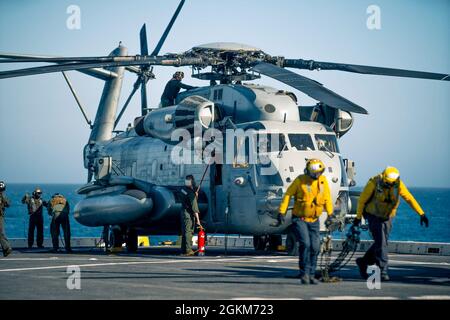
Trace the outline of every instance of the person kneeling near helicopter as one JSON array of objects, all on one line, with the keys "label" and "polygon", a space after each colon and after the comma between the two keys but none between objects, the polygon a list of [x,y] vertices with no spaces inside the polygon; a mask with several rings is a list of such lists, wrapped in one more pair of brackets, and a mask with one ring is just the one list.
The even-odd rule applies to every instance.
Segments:
[{"label": "person kneeling near helicopter", "polygon": [[165,107],[174,105],[175,104],[175,100],[177,96],[180,91],[180,89],[184,89],[189,90],[197,88],[197,87],[184,84],[181,82],[184,77],[184,73],[180,71],[178,71],[173,75],[173,79],[169,80],[165,87],[165,88],[161,97],[161,107]]},{"label": "person kneeling near helicopter", "polygon": [[388,239],[392,226],[392,221],[395,215],[400,202],[400,195],[420,217],[420,224],[428,227],[429,221],[423,210],[404,184],[400,179],[400,174],[397,168],[391,167],[387,167],[382,173],[369,179],[359,198],[357,209],[357,216],[352,225],[359,226],[362,216],[368,221],[369,229],[374,241],[374,242],[362,258],[357,258],[356,263],[363,279],[368,279],[367,266],[375,264],[381,269],[381,278],[384,282],[389,280],[388,272]]},{"label": "person kneeling near helicopter", "polygon": [[64,236],[64,241],[65,249],[68,254],[72,252],[70,241],[70,231],[69,214],[70,210],[69,203],[63,195],[56,193],[52,197],[48,204],[47,208],[49,214],[52,218],[50,226],[51,237],[52,237],[53,252],[59,252],[59,243],[60,227],[62,227]]},{"label": "person kneeling near helicopter", "polygon": [[292,212],[292,226],[296,235],[299,245],[299,260],[300,278],[302,284],[318,284],[318,280],[315,279],[315,275],[318,255],[320,250],[320,225],[318,219],[325,209],[330,218],[333,212],[332,200],[329,186],[326,177],[322,175],[326,167],[321,160],[315,159],[311,159],[307,161],[304,174],[298,176],[288,188],[279,208],[279,219],[283,221],[292,195],[295,199],[295,203]]},{"label": "person kneeling near helicopter", "polygon": [[192,248],[192,239],[194,231],[194,221],[198,228],[203,228],[200,222],[198,205],[197,198],[197,194],[195,190],[195,181],[193,175],[187,175],[185,179],[185,185],[180,191],[182,207],[181,218],[181,224],[182,228],[181,232],[182,236],[181,247],[182,255],[188,256],[192,256],[195,254]]}]

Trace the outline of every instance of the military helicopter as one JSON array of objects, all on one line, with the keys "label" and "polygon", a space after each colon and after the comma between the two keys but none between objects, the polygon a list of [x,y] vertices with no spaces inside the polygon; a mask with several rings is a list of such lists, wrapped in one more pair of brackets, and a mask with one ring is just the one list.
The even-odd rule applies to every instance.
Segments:
[{"label": "military helicopter", "polygon": [[[12,54],[0,54],[0,63],[51,63],[47,65],[0,72],[0,79],[57,72],[63,72],[81,110],[86,115],[64,71],[75,70],[105,81],[94,123],[88,122],[91,127],[89,140],[84,149],[84,165],[88,172],[88,182],[77,191],[86,197],[74,207],[74,218],[83,225],[93,227],[104,226],[104,240],[111,246],[121,246],[125,241],[130,252],[137,251],[137,234],[175,235],[179,233],[181,203],[177,195],[187,174],[192,174],[201,185],[198,196],[202,222],[209,232],[254,236],[254,247],[259,250],[280,244],[282,234],[287,234],[286,246],[289,254],[295,254],[297,248],[294,234],[289,228],[291,216],[289,209],[285,223],[277,223],[278,206],[288,186],[304,168],[307,160],[313,158],[321,159],[327,167],[324,174],[329,180],[339,228],[350,222],[355,212],[359,193],[350,190],[354,185],[355,167],[353,161],[344,158],[339,149],[338,140],[353,127],[353,113],[368,114],[365,109],[313,80],[286,69],[291,68],[307,70],[336,70],[364,74],[417,78],[450,81],[449,75],[445,74],[299,59],[291,59],[270,55],[255,47],[234,43],[212,43],[196,46],[184,53],[158,55],[185,1],[182,0],[154,50],[149,55],[145,24],[140,31],[140,55],[129,55],[122,43],[107,56],[93,57],[59,57]],[[192,66],[192,77],[210,82],[209,85],[179,93],[175,105],[163,108],[148,108],[146,82],[156,78],[152,66]],[[222,147],[222,155],[233,154],[238,145],[249,156],[250,140],[261,146],[266,161],[249,161],[249,157],[233,157],[231,162],[210,162],[203,152],[210,146]],[[306,94],[319,102],[312,106],[300,106],[294,93],[251,83],[263,75],[278,80]],[[116,131],[116,127],[138,88],[141,94],[141,115],[124,131]],[[180,150],[180,136],[173,137],[177,130],[191,134],[198,130],[200,134],[183,142],[181,149],[190,151],[199,161],[180,163],[173,162],[173,155]],[[125,103],[117,115],[119,100],[125,70],[135,74],[137,79]],[[239,130],[247,134],[232,136],[233,145],[229,147],[224,141]],[[223,135],[221,140],[207,132],[212,129]],[[269,174],[264,173],[268,167],[275,169]],[[326,230],[322,218],[322,230]]]}]

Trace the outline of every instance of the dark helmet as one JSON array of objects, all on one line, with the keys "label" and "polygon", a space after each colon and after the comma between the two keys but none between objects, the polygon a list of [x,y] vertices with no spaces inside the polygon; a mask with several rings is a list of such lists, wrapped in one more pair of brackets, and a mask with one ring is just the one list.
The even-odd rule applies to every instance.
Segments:
[{"label": "dark helmet", "polygon": [[2,181],[0,181],[0,192],[2,192],[6,190],[6,184]]},{"label": "dark helmet", "polygon": [[39,198],[42,194],[42,190],[38,187],[33,191],[33,196],[37,198]]},{"label": "dark helmet", "polygon": [[193,175],[187,175],[185,178],[186,181],[190,181],[190,185],[193,187],[195,187],[195,180]]},{"label": "dark helmet", "polygon": [[173,74],[173,78],[179,78],[183,79],[184,77],[184,72],[180,71],[178,71]]}]

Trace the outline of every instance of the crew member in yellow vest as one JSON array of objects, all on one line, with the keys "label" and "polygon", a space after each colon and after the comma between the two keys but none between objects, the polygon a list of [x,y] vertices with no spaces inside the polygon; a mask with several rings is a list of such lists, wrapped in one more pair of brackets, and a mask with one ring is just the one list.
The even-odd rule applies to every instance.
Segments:
[{"label": "crew member in yellow vest", "polygon": [[371,178],[368,182],[360,196],[357,209],[357,216],[354,222],[355,227],[359,225],[363,216],[368,222],[370,232],[373,238],[374,242],[362,258],[355,259],[361,275],[364,279],[368,279],[367,269],[368,265],[376,264],[381,270],[381,279],[385,281],[389,281],[388,270],[388,239],[392,226],[392,220],[395,215],[400,202],[400,196],[408,203],[410,207],[418,213],[420,217],[420,224],[428,227],[429,222],[427,217],[418,203],[401,180],[399,170],[393,167],[387,167],[382,173]]},{"label": "crew member in yellow vest", "polygon": [[292,212],[292,220],[293,226],[299,245],[299,260],[300,278],[302,284],[318,284],[315,275],[317,260],[320,248],[320,227],[318,218],[325,210],[330,217],[333,212],[333,208],[330,190],[326,177],[322,175],[326,167],[321,160],[311,159],[307,161],[304,173],[296,178],[288,188],[279,208],[280,218],[283,220],[287,210],[291,197],[295,197],[295,203]]},{"label": "crew member in yellow vest", "polygon": [[59,243],[60,227],[62,227],[64,236],[64,242],[65,248],[67,253],[71,253],[70,234],[69,212],[70,212],[69,202],[67,200],[63,195],[58,193],[54,194],[49,202],[47,207],[49,215],[52,217],[50,228],[51,235],[52,239],[53,248],[53,252],[59,252]]}]

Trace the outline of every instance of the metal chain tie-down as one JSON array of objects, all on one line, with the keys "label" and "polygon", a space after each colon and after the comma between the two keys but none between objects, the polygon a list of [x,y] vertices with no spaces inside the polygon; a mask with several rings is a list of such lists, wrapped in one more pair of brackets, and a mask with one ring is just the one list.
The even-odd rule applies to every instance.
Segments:
[{"label": "metal chain tie-down", "polygon": [[322,282],[338,282],[343,280],[337,277],[330,277],[330,273],[335,272],[343,268],[350,262],[354,255],[357,249],[360,242],[360,229],[352,225],[347,233],[346,238],[342,244],[342,250],[331,264],[331,256],[333,247],[332,244],[331,230],[327,228],[327,234],[322,238],[321,245],[320,261],[319,262],[321,272]]}]

